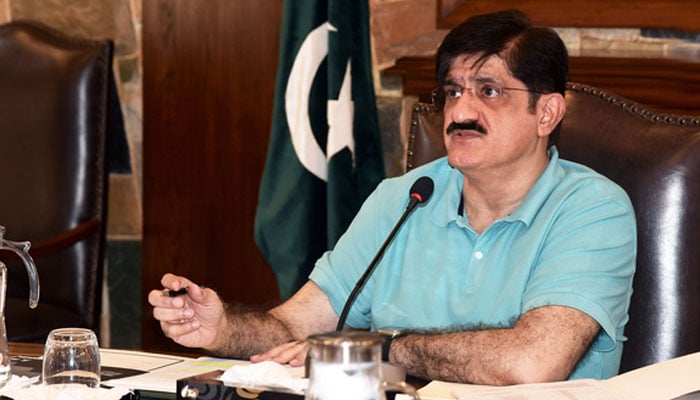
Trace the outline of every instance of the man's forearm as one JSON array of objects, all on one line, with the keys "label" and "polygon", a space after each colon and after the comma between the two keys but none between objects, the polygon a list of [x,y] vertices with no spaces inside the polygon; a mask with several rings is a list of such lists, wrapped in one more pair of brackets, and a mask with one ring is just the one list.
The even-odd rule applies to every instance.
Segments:
[{"label": "man's forearm", "polygon": [[409,374],[425,378],[459,382],[494,385],[503,385],[563,380],[567,378],[581,357],[586,351],[600,329],[596,321],[581,312],[567,307],[550,306],[532,310],[520,318],[513,328],[477,330],[435,334],[411,334],[395,339],[391,347],[390,360],[406,367]]},{"label": "man's forearm", "polygon": [[220,356],[246,358],[252,355],[261,353],[273,347],[294,339],[288,328],[280,321],[268,312],[251,310],[238,306],[226,304],[224,318],[220,323],[218,339],[205,349]]},{"label": "man's forearm", "polygon": [[391,347],[390,361],[403,365],[409,374],[419,377],[456,382],[463,382],[498,385],[514,383],[517,379],[509,374],[512,369],[508,364],[512,363],[514,354],[500,352],[500,340],[508,333],[501,329],[493,331],[479,331],[436,334],[410,334],[395,340]]}]

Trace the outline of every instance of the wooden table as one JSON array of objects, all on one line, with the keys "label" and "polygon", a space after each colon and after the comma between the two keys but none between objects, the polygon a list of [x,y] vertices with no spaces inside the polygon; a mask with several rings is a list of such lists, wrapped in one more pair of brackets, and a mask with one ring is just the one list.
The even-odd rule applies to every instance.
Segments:
[{"label": "wooden table", "polygon": [[42,343],[31,343],[9,342],[9,350],[11,355],[32,356],[43,356],[44,344]]}]

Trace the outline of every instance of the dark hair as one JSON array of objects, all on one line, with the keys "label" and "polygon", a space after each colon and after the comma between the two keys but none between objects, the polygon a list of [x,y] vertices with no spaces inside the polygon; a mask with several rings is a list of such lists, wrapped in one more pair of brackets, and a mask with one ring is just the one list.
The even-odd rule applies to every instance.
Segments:
[{"label": "dark hair", "polygon": [[[562,40],[554,30],[544,27],[534,27],[528,17],[520,10],[508,10],[470,17],[467,21],[452,29],[444,39],[437,52],[436,71],[438,82],[444,84],[451,66],[457,57],[478,55],[477,64],[494,55],[501,57],[505,62],[511,74],[526,85],[530,92],[530,111],[534,113],[534,107],[541,93],[559,93],[564,97],[568,75],[569,58],[566,48]],[[559,125],[550,136],[550,143],[555,143],[558,137]]]}]

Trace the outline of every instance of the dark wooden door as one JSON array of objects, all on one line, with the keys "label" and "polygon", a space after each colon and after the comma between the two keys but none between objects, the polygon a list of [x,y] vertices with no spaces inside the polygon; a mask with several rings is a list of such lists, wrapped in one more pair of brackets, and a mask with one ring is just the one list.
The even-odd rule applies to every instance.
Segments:
[{"label": "dark wooden door", "polygon": [[146,299],[148,291],[159,286],[160,277],[166,272],[177,273],[214,288],[227,300],[249,304],[269,304],[279,299],[274,275],[256,249],[253,238],[253,224],[259,184],[263,171],[270,129],[283,4],[283,0],[143,0],[143,62],[144,76],[143,191],[144,201],[142,342],[145,350],[181,350],[165,339],[153,318]]}]

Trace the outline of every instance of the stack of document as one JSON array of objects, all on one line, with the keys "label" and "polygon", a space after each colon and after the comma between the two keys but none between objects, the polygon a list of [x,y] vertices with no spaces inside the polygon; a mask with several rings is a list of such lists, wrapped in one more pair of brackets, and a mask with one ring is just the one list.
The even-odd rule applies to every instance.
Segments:
[{"label": "stack of document", "polygon": [[104,381],[103,384],[116,388],[125,388],[133,390],[168,393],[174,394],[177,389],[177,380],[201,375],[214,371],[224,372],[218,379],[230,385],[239,386],[254,385],[275,388],[283,388],[291,390],[296,393],[301,393],[306,385],[303,366],[294,368],[287,365],[280,365],[269,361],[251,365],[250,361],[209,357],[187,358],[150,353],[125,352],[121,360],[114,358],[107,361],[112,365],[126,366],[137,369],[139,365],[149,365],[148,371],[140,374],[133,374],[123,377],[117,377]]},{"label": "stack of document", "polygon": [[145,369],[144,373],[120,377],[114,377],[103,381],[104,385],[119,388],[128,388],[134,390],[144,390],[168,393],[176,393],[176,380],[217,370],[225,370],[237,365],[248,365],[248,361],[207,357],[191,358],[166,355],[154,353],[122,352],[121,354],[111,353],[107,359],[103,359],[103,365],[115,365],[125,368],[138,368]]},{"label": "stack of document", "polygon": [[[630,371],[606,380],[578,380],[541,384],[533,384],[506,386],[491,386],[459,384],[437,381],[433,381],[418,391],[422,400],[488,400],[492,399],[513,400],[544,399],[557,400],[670,400],[692,393],[696,400],[700,397],[700,373],[700,352],[688,355]],[[409,398],[403,395],[397,395],[396,400]]]}]

